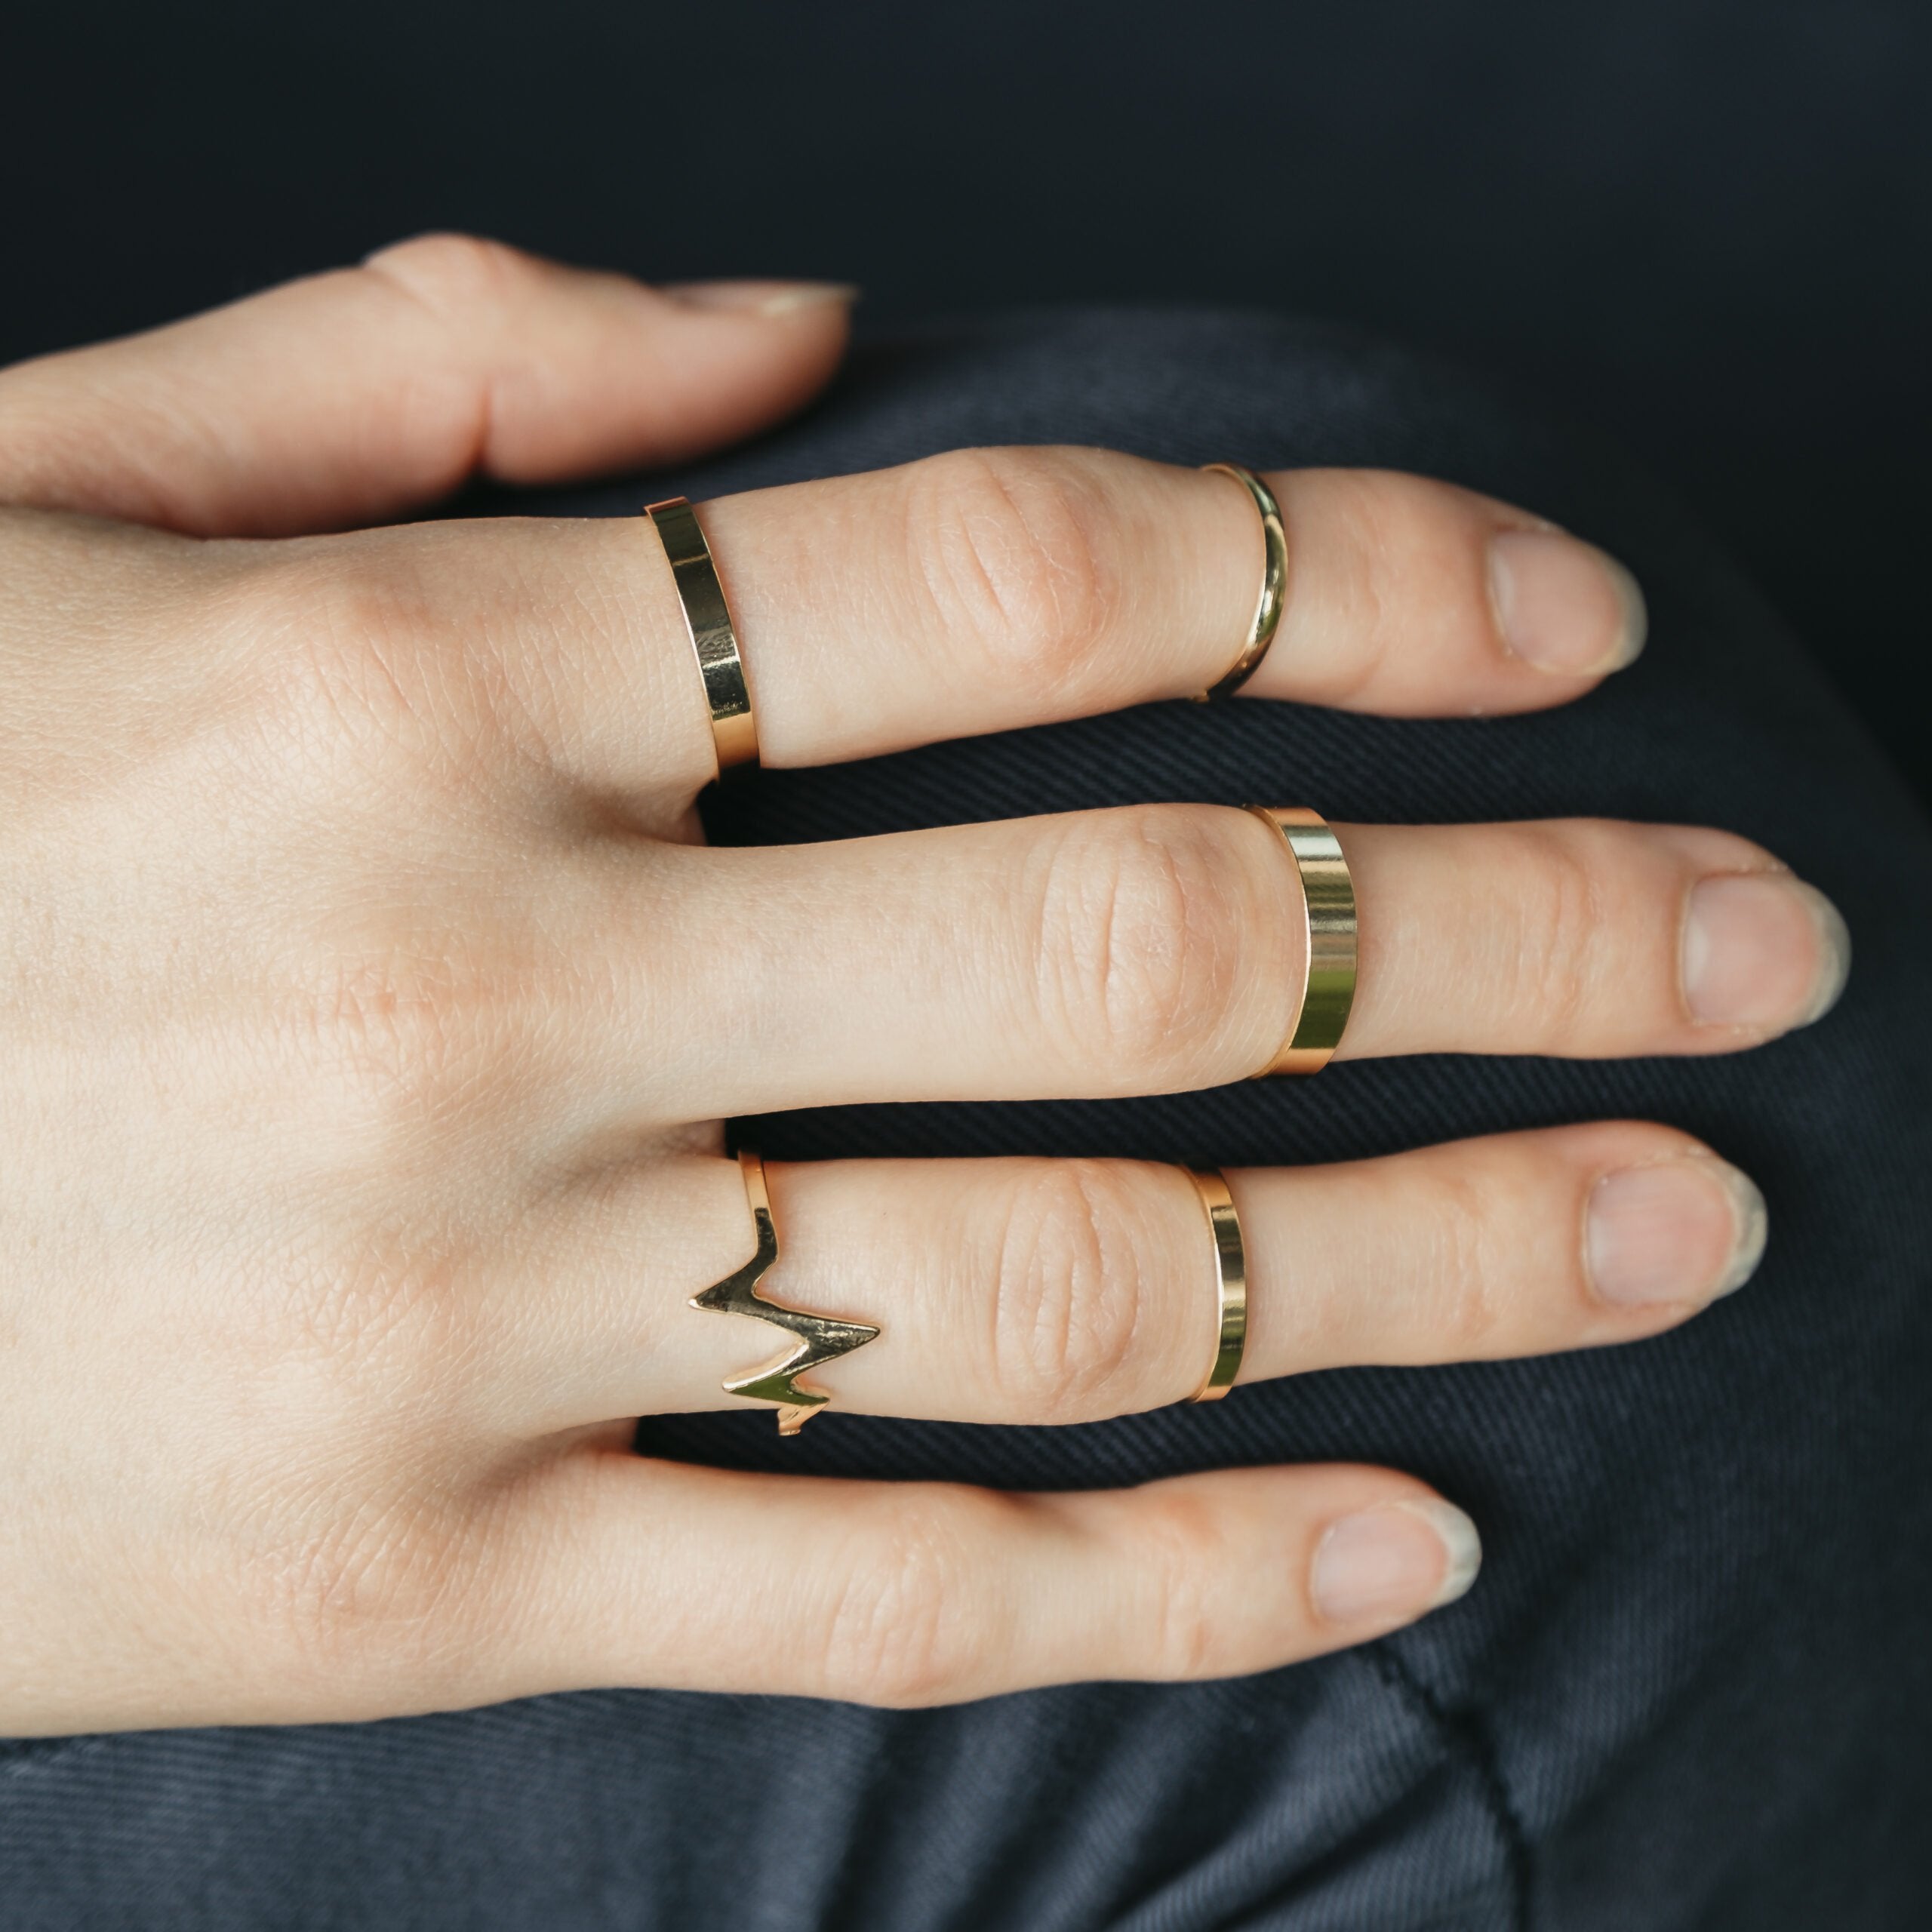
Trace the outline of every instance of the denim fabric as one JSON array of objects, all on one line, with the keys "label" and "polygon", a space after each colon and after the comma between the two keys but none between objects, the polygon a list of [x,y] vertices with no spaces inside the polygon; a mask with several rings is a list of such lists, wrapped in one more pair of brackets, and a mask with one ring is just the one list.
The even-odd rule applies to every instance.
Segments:
[{"label": "denim fabric", "polygon": [[1343,1457],[1414,1469],[1475,1515],[1489,1558],[1472,1595],[1414,1629],[1355,1651],[1246,1680],[1184,1687],[1085,1684],[916,1714],[785,1700],[612,1691],[363,1727],[140,1734],[0,1746],[0,1922],[25,1932],[103,1927],[760,1929],[760,1932],[1901,1932],[1932,1923],[1932,1675],[1921,1632],[1931,1589],[1932,1189],[1932,833],[1767,607],[1659,489],[1619,458],[1444,371],[1351,337],[1257,315],[1086,312],[1031,316],[869,352],[820,411],[764,442],[684,475],[544,499],[544,507],[616,514],[674,488],[699,495],[889,463],[971,441],[1091,441],[1180,461],[1386,464],[1451,477],[1548,513],[1626,559],[1650,595],[1653,642],[1641,663],[1578,706],[1537,718],[1398,723],[1273,705],[1168,706],[810,773],[761,774],[713,801],[714,838],[774,843],[1143,799],[1308,800],[1339,819],[1438,820],[1583,813],[1716,823],[1763,841],[1838,900],[1859,953],[1847,997],[1824,1025],[1740,1058],[1598,1063],[1438,1057],[1142,1101],[832,1109],[756,1123],[771,1155],[1082,1151],[1260,1164],[1367,1155],[1468,1134],[1612,1115],[1660,1117],[1698,1133],[1758,1177],[1770,1203],[1770,1254],[1750,1287],[1678,1332],[1625,1349],[1438,1369],[1337,1371],[1237,1390],[1224,1403],[1050,1432],[826,1417],[789,1443],[751,1414],[651,1420],[640,1432],[651,1451],[743,1466],[1051,1486],[1114,1484],[1216,1465]]}]

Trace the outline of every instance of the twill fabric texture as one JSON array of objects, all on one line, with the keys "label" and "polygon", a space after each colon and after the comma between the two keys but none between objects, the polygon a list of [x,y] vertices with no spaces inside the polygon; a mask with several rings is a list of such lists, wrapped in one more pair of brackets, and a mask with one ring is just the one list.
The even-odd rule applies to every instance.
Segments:
[{"label": "twill fabric texture", "polygon": [[1312,803],[1333,820],[1425,822],[1580,814],[1718,824],[1764,841],[1841,905],[1858,949],[1849,992],[1826,1023],[1743,1057],[1601,1063],[1448,1056],[1334,1067],[1319,1076],[1133,1101],[841,1108],[738,1124],[768,1156],[1108,1153],[1231,1165],[1352,1158],[1478,1133],[1611,1115],[1659,1118],[1698,1134],[1760,1181],[1770,1207],[1769,1254],[1749,1287],[1676,1333],[1625,1349],[1437,1369],[1352,1369],[1235,1389],[1224,1402],[1053,1431],[825,1417],[792,1442],[749,1413],[648,1420],[648,1451],[740,1467],[1043,1487],[1118,1484],[1216,1466],[1345,1458],[1414,1469],[1475,1515],[1488,1558],[1472,1595],[1414,1629],[1353,1651],[1239,1681],[1070,1686],[928,1712],[634,1690],[558,1696],[467,1713],[358,1726],[154,1734],[0,1744],[0,1921],[17,1932],[137,1927],[826,1932],[1889,1932],[1932,1922],[1932,1674],[1923,1628],[1932,1589],[1932,832],[1776,616],[1660,488],[1613,449],[1464,374],[1343,332],[1257,314],[1085,310],[1030,313],[872,346],[808,417],[720,461],[635,482],[538,497],[477,495],[463,506],[634,515],[640,504],[851,471],[970,444],[1071,441],[1183,463],[1388,466],[1448,477],[1550,515],[1627,561],[1650,595],[1652,642],[1639,664],[1577,706],[1537,717],[1398,722],[1260,702],[1167,705],[822,771],[755,774],[713,796],[707,823],[719,842],[792,842],[1151,799]]}]

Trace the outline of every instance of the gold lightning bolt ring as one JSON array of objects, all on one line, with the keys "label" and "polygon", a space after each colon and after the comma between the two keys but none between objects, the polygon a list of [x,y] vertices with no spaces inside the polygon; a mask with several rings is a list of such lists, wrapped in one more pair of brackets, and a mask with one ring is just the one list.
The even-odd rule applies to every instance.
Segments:
[{"label": "gold lightning bolt ring", "polygon": [[875,1326],[829,1318],[783,1306],[757,1292],[761,1279],[779,1260],[780,1250],[761,1158],[753,1151],[741,1149],[737,1157],[756,1238],[756,1252],[744,1266],[690,1300],[694,1309],[753,1317],[786,1331],[794,1338],[792,1346],[777,1361],[758,1371],[723,1382],[725,1392],[754,1401],[776,1403],[780,1434],[793,1435],[831,1399],[824,1392],[800,1383],[797,1377],[875,1340],[881,1331]]}]

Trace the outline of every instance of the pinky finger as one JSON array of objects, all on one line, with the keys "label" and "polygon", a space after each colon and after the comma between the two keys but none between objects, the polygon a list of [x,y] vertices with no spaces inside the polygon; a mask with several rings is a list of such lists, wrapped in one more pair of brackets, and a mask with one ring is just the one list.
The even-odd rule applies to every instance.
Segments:
[{"label": "pinky finger", "polygon": [[498,1528],[526,1544],[512,1566],[532,1619],[518,1646],[538,1644],[534,1675],[500,1694],[621,1684],[823,1697],[895,1707],[935,1705],[1069,1681],[1202,1679],[1258,1672],[1383,1635],[1461,1595],[1475,1579],[1481,1546],[1469,1518],[1411,1478],[1350,1465],[1251,1469],[1187,1475],[1116,1491],[1015,1495],[956,1485],[752,1475],[690,1467],[592,1450],[552,1466]]}]

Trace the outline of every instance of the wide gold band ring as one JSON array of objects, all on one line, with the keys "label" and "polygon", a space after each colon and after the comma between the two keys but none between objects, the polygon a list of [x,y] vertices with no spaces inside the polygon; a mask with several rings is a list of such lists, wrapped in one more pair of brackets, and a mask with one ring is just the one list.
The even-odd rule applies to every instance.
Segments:
[{"label": "wide gold band ring", "polygon": [[760,1155],[742,1149],[737,1157],[756,1238],[756,1251],[749,1263],[689,1300],[692,1308],[753,1317],[791,1334],[794,1345],[777,1362],[746,1375],[724,1380],[724,1392],[753,1401],[777,1403],[779,1433],[792,1435],[831,1399],[824,1392],[800,1384],[797,1377],[862,1346],[881,1333],[877,1326],[842,1321],[783,1307],[756,1292],[759,1281],[780,1258],[780,1246]]},{"label": "wide gold band ring", "polygon": [[1217,1168],[1185,1168],[1200,1198],[1213,1238],[1217,1277],[1218,1316],[1216,1352],[1205,1377],[1189,1400],[1196,1402],[1217,1400],[1225,1395],[1236,1379],[1243,1358],[1247,1330],[1247,1275],[1244,1249],[1237,1213],[1224,1177]]},{"label": "wide gold band ring", "polygon": [[1324,819],[1313,810],[1249,805],[1247,808],[1272,827],[1285,844],[1294,863],[1307,929],[1307,968],[1297,1008],[1281,1048],[1255,1075],[1315,1073],[1325,1066],[1343,1036],[1355,997],[1358,967],[1358,917],[1352,881],[1339,842]]},{"label": "wide gold band ring", "polygon": [[1267,485],[1254,472],[1230,462],[1202,465],[1203,470],[1225,474],[1244,485],[1260,515],[1264,539],[1264,571],[1254,617],[1241,652],[1227,672],[1196,697],[1196,702],[1210,702],[1230,697],[1244,684],[1261,663],[1274,639],[1284,607],[1287,569],[1287,551],[1284,526],[1278,503]]},{"label": "wide gold band ring", "polygon": [[688,632],[704,686],[719,774],[737,765],[758,762],[758,741],[745,670],[726,598],[702,529],[688,499],[675,497],[645,506],[669,563]]}]

